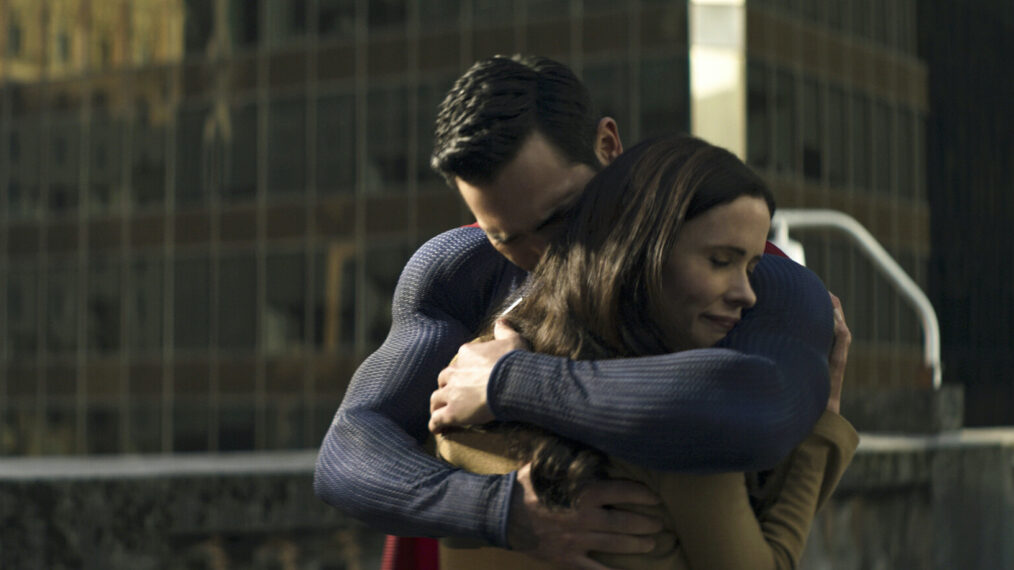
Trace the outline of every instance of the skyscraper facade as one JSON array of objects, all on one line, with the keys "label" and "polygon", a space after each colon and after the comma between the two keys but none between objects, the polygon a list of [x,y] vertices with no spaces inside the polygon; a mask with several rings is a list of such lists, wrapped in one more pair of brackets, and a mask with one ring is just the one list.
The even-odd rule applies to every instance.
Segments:
[{"label": "skyscraper facade", "polygon": [[[427,2],[339,0],[0,0],[0,273],[0,454],[147,452],[316,447],[358,362],[385,338],[391,296],[402,264],[425,238],[471,220],[459,199],[427,166],[436,106],[455,78],[476,59],[499,53],[539,53],[567,62],[587,82],[602,112],[615,117],[628,144],[656,132],[692,129],[691,5],[661,0],[447,0]],[[742,91],[741,154],[771,183],[782,207],[828,207],[847,211],[871,229],[917,280],[925,282],[929,243],[923,150],[927,70],[915,53],[914,0],[813,2],[760,0],[737,4],[743,26],[738,82]],[[863,258],[836,235],[802,234],[810,264],[845,301],[856,337],[849,381],[873,385],[919,383],[920,334],[914,318]]]}]

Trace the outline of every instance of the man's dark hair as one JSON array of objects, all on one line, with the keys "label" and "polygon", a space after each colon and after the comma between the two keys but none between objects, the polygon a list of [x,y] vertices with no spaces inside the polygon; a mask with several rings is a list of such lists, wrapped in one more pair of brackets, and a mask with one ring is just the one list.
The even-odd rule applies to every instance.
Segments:
[{"label": "man's dark hair", "polygon": [[534,132],[539,132],[571,162],[587,164],[596,170],[602,168],[595,153],[595,138],[598,121],[588,90],[567,66],[545,57],[515,55],[510,57],[496,56],[477,62],[457,80],[438,108],[431,165],[453,188],[455,176],[472,183],[485,183],[495,178],[503,167],[517,155],[523,142]]}]

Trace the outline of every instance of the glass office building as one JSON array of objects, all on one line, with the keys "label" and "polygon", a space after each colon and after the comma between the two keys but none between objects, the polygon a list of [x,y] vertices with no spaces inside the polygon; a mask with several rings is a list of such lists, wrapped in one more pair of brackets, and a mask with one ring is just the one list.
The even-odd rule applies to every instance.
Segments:
[{"label": "glass office building", "polygon": [[[655,132],[692,129],[687,3],[656,0],[438,0],[418,2],[359,0],[0,0],[0,322],[0,454],[157,452],[312,447],[318,444],[358,362],[383,341],[388,326],[390,298],[401,267],[415,248],[433,234],[471,221],[461,201],[427,166],[436,105],[456,77],[476,59],[499,53],[536,52],[568,62],[587,83],[603,112],[616,117],[628,145]],[[772,183],[782,207],[829,207],[849,212],[870,228],[918,280],[924,280],[929,241],[923,170],[926,67],[915,57],[913,0],[830,2],[746,2],[744,156]],[[835,235],[804,235],[810,264],[846,302],[855,338],[849,382],[906,384],[917,381],[920,334],[914,318],[860,256]]]}]

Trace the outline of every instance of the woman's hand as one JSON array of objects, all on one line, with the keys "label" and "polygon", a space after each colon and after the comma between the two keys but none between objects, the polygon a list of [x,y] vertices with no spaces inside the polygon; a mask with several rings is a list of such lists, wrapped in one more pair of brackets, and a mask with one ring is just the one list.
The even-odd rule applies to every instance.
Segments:
[{"label": "woman's hand", "polygon": [[830,393],[826,409],[835,413],[840,413],[840,403],[848,352],[852,338],[851,333],[846,324],[840,299],[833,294],[829,294],[834,308],[834,340],[829,359],[830,383]]},{"label": "woman's hand", "polygon": [[438,376],[438,388],[431,396],[431,418],[428,426],[431,432],[438,433],[454,426],[482,425],[495,419],[487,403],[487,390],[490,374],[497,361],[506,354],[514,350],[527,350],[528,346],[525,340],[501,319],[494,325],[494,340],[469,343],[461,346],[455,358]]}]

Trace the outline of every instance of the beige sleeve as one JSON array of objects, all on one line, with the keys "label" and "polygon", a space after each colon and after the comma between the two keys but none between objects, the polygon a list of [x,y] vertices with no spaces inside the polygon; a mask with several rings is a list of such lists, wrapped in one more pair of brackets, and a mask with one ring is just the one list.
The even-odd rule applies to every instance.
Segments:
[{"label": "beige sleeve", "polygon": [[837,414],[825,412],[810,435],[778,469],[784,468],[784,479],[771,506],[758,518],[751,508],[743,473],[729,473],[710,475],[666,474],[659,480],[660,490],[666,508],[672,516],[672,524],[690,568],[697,570],[784,569],[796,567],[816,512],[832,492],[858,445],[858,436],[849,424]]}]

